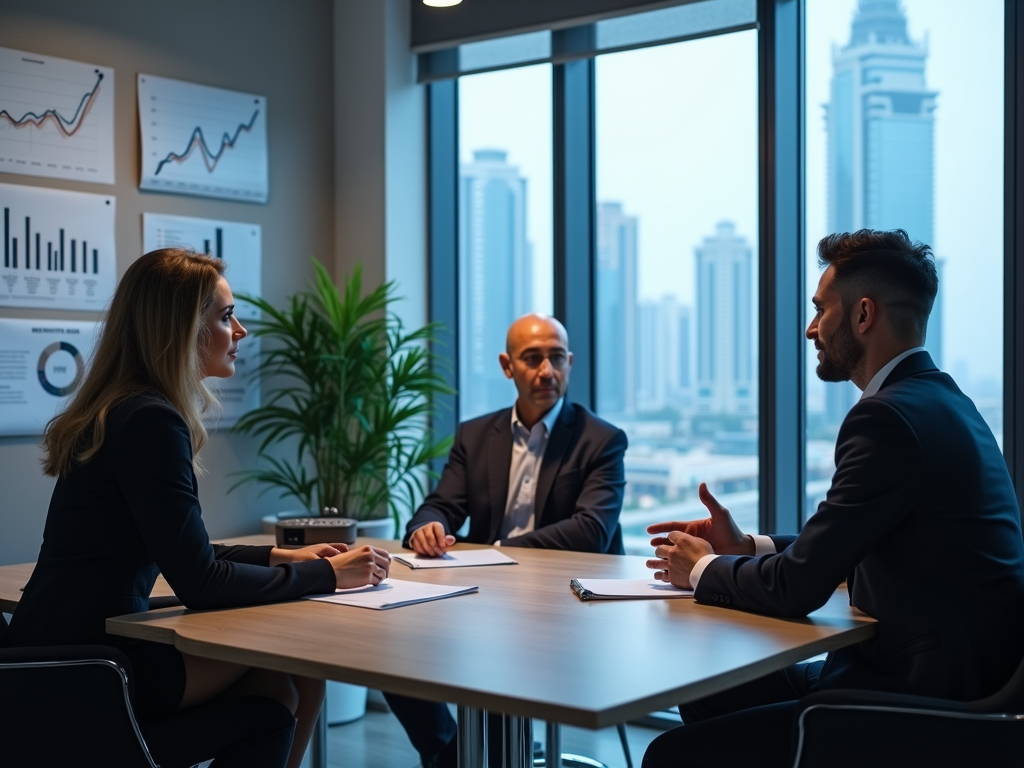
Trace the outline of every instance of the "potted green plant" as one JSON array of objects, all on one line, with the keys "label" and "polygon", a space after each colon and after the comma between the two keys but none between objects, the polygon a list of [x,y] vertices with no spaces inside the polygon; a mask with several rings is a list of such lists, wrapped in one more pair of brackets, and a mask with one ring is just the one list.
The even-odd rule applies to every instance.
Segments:
[{"label": "potted green plant", "polygon": [[[396,535],[402,512],[412,511],[422,498],[432,462],[447,455],[452,438],[433,439],[428,428],[437,396],[451,392],[430,349],[437,329],[432,323],[408,333],[390,307],[397,299],[393,281],[362,294],[362,269],[358,265],[338,289],[321,263],[314,259],[315,278],[311,288],[293,295],[282,310],[261,298],[242,294],[238,297],[262,310],[262,319],[248,322],[253,336],[265,340],[261,357],[261,377],[269,384],[263,405],[245,414],[234,427],[236,432],[260,438],[258,467],[241,473],[237,485],[252,482],[280,491],[282,498],[293,496],[311,516],[334,508],[340,516],[363,520],[391,517]],[[291,439],[296,451],[289,460],[271,454],[268,449]]]}]

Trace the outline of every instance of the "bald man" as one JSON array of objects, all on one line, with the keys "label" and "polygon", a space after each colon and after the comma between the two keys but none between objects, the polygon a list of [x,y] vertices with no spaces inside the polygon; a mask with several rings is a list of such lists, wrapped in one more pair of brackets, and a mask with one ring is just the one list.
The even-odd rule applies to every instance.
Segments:
[{"label": "bald man", "polygon": [[[618,520],[625,486],[623,459],[627,444],[625,433],[565,398],[573,360],[564,326],[554,318],[533,314],[516,319],[507,332],[506,349],[497,359],[506,377],[514,382],[518,394],[515,405],[465,422],[457,428],[454,443],[436,490],[427,497],[409,523],[403,544],[421,554],[440,556],[457,541],[455,534],[469,519],[469,532],[462,540],[473,543],[619,554],[624,553]],[[419,752],[424,767],[456,765],[456,726],[445,705],[390,695],[385,696]]]}]

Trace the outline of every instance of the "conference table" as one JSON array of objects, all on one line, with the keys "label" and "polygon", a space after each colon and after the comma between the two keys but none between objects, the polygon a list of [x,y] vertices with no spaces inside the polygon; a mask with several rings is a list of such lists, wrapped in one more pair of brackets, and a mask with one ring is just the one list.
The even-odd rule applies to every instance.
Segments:
[{"label": "conference table", "polygon": [[[178,607],[107,619],[108,633],[176,645],[182,652],[285,672],[351,683],[430,700],[452,702],[458,706],[460,766],[484,765],[484,711],[506,714],[505,756],[510,765],[532,766],[530,718],[592,729],[608,727],[681,702],[694,700],[753,679],[815,655],[867,639],[875,633],[875,621],[850,607],[845,589],[840,587],[827,604],[804,619],[771,618],[683,599],[581,601],[569,590],[571,578],[649,578],[644,557],[614,556],[532,549],[507,549],[518,565],[415,570],[393,561],[391,578],[458,586],[479,586],[476,593],[380,611],[304,600],[225,610],[193,611]],[[22,585],[32,569],[31,565],[0,567],[0,608],[7,610],[14,586]],[[397,541],[360,539],[360,543],[398,551]],[[232,538],[231,543],[269,543],[269,537]],[[323,763],[322,746],[313,753]]]}]

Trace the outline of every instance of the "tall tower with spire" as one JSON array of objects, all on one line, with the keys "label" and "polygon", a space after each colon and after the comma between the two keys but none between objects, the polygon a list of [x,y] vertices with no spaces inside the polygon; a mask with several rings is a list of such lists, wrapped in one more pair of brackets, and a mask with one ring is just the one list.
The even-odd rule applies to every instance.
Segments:
[{"label": "tall tower with spire", "polygon": [[[848,44],[834,48],[830,101],[826,106],[828,187],[828,231],[849,232],[862,228],[906,230],[911,238],[934,246],[934,124],[937,92],[927,88],[925,71],[928,54],[927,41],[915,42],[908,36],[906,16],[899,0],[860,0],[853,19]],[[938,365],[942,366],[941,293],[929,320],[926,345]],[[850,404],[828,402],[827,410],[832,418],[844,415]],[[838,391],[853,387],[829,387],[828,398],[848,400],[850,393]]]}]

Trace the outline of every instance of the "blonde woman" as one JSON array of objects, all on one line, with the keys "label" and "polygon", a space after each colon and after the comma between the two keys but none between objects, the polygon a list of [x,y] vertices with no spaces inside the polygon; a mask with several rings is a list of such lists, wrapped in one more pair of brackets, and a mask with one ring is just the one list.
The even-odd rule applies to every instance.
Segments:
[{"label": "blonde woman", "polygon": [[[49,423],[43,442],[45,472],[56,479],[37,565],[11,623],[7,645],[22,646],[98,643],[120,647],[132,661],[137,712],[155,760],[166,768],[216,758],[214,766],[298,766],[322,704],[324,682],[189,656],[172,647],[105,635],[104,620],[110,616],[145,611],[156,576],[161,572],[186,607],[208,609],[286,600],[346,587],[380,583],[389,573],[389,554],[367,546],[351,550],[343,545],[320,545],[299,550],[211,545],[201,517],[196,476],[203,471],[197,456],[207,437],[200,417],[215,402],[203,384],[204,377],[230,377],[245,330],[234,315],[234,303],[220,260],[179,249],[164,249],[144,255],[128,269],[118,285],[87,377],[66,409]],[[188,730],[161,728],[160,719],[185,711]]]}]

